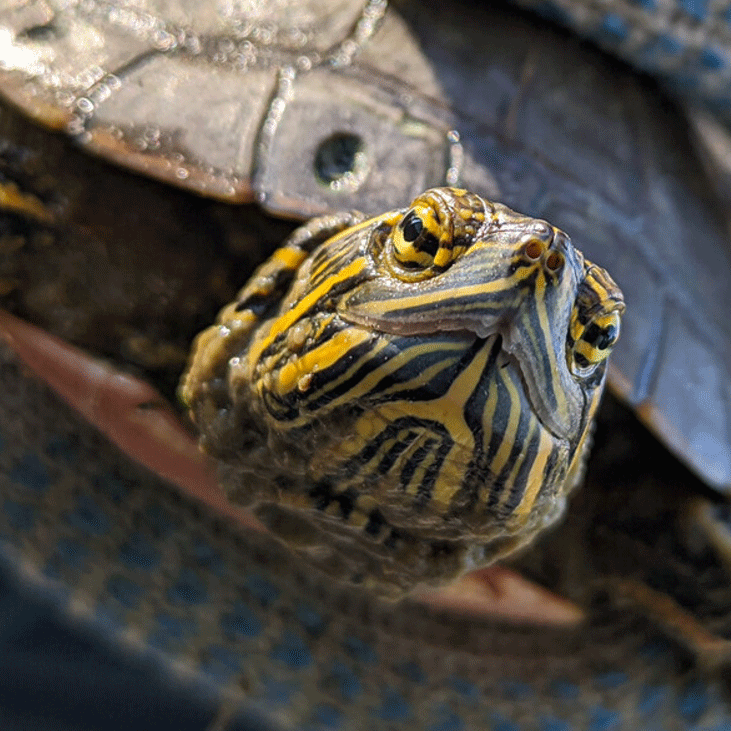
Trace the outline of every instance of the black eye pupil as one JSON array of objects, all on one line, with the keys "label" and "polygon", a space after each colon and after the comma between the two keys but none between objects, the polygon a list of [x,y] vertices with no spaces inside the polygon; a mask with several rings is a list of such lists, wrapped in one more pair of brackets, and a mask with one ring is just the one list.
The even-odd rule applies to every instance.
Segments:
[{"label": "black eye pupil", "polygon": [[616,339],[616,329],[613,324],[606,328],[601,328],[593,322],[587,329],[583,337],[586,342],[599,350],[604,350],[611,346]]},{"label": "black eye pupil", "polygon": [[616,329],[614,326],[610,326],[604,330],[603,329],[602,335],[598,338],[596,347],[600,350],[604,350],[612,345],[616,339]]},{"label": "black eye pupil", "polygon": [[401,226],[404,239],[408,242],[414,242],[419,236],[423,229],[423,223],[419,217],[412,211],[403,219]]}]

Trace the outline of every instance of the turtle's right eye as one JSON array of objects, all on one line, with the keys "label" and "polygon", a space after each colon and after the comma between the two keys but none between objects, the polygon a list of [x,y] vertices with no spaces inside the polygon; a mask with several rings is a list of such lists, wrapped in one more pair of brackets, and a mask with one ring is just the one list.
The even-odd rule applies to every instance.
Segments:
[{"label": "turtle's right eye", "polygon": [[572,374],[579,378],[591,377],[595,372],[604,373],[598,369],[605,363],[620,335],[621,318],[625,310],[624,300],[621,292],[606,271],[585,260],[584,265],[585,271],[583,280],[579,284],[576,299],[571,313],[567,341],[567,361]]},{"label": "turtle's right eye", "polygon": [[577,322],[572,330],[573,342],[571,349],[571,363],[572,371],[579,375],[587,375],[598,365],[606,360],[618,338],[620,333],[620,313],[616,310],[607,313],[603,313],[583,324]]},{"label": "turtle's right eye", "polygon": [[484,200],[459,189],[433,189],[416,198],[404,213],[395,212],[395,216],[388,221],[388,231],[382,242],[383,261],[390,274],[401,281],[413,283],[437,276],[446,271],[473,243],[478,230],[485,222]]}]

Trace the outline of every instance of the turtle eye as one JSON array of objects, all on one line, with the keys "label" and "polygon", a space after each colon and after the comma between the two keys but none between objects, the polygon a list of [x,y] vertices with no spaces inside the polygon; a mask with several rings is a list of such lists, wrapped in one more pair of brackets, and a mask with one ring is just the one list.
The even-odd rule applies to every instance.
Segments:
[{"label": "turtle eye", "polygon": [[576,320],[572,329],[573,344],[571,344],[572,370],[576,375],[587,375],[598,365],[605,361],[609,355],[620,334],[620,313],[616,310],[606,313],[602,313],[585,323]]},{"label": "turtle eye", "polygon": [[433,230],[435,226],[434,215],[432,211],[426,211],[416,207],[409,210],[393,231],[394,259],[406,269],[417,270],[425,269],[433,265],[435,257],[439,249],[439,238]]}]

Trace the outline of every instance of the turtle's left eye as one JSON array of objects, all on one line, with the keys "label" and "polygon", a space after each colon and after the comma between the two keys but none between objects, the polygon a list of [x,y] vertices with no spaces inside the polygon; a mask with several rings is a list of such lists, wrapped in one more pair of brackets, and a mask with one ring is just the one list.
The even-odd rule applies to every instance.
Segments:
[{"label": "turtle's left eye", "polygon": [[606,360],[618,338],[620,333],[620,314],[616,309],[608,313],[603,313],[584,323],[576,321],[572,329],[571,359],[572,371],[577,375],[586,375],[595,367]]},{"label": "turtle's left eye", "polygon": [[433,265],[435,257],[439,249],[439,239],[433,230],[433,216],[426,218],[425,212],[413,207],[397,225],[393,232],[394,259],[407,269],[424,269]]}]

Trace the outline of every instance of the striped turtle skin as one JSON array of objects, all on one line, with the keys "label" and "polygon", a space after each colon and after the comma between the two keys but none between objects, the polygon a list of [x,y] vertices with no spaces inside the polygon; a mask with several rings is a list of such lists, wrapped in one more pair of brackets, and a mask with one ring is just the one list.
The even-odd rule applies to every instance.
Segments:
[{"label": "striped turtle skin", "polygon": [[364,221],[356,212],[319,219],[298,231],[256,272],[239,296],[198,339],[181,393],[201,431],[203,448],[220,460],[222,481],[232,502],[251,506],[267,527],[331,575],[397,597],[420,583],[441,583],[513,552],[563,515],[567,495],[581,477],[591,423],[603,389],[607,358],[618,336],[624,306],[621,292],[605,271],[585,260],[562,231],[461,189],[438,188],[420,195],[410,206]]}]

